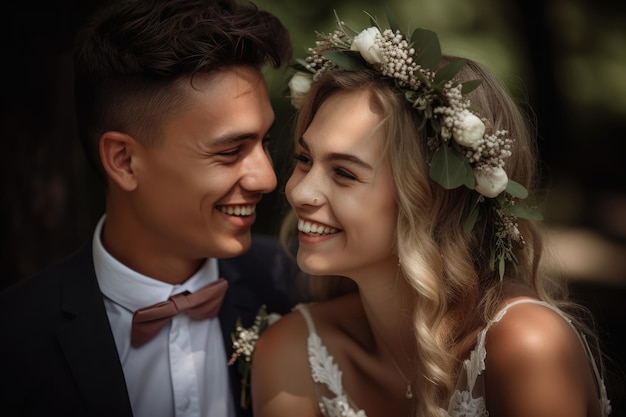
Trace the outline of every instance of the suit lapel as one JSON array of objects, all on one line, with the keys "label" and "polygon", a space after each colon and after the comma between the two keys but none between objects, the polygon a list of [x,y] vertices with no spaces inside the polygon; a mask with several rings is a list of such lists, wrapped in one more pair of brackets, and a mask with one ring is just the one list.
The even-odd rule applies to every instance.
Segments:
[{"label": "suit lapel", "polygon": [[258,309],[256,297],[249,287],[243,284],[242,277],[243,271],[234,264],[221,259],[218,264],[220,276],[225,278],[229,283],[229,287],[224,299],[219,315],[220,323],[224,337],[228,355],[232,354],[232,344],[231,333],[235,331],[237,319],[240,317],[245,327],[251,326]]},{"label": "suit lapel", "polygon": [[[235,331],[237,319],[241,319],[243,327],[250,327],[253,323],[258,310],[257,300],[255,295],[251,289],[244,284],[243,274],[247,272],[243,268],[241,264],[227,260],[218,260],[219,275],[229,281],[229,287],[220,310],[219,316],[227,359],[230,359],[233,351],[231,334]],[[238,416],[243,416],[250,415],[250,409],[244,411],[240,406],[240,401],[242,388],[241,383],[241,376],[237,370],[237,363],[229,367],[229,373],[232,391]]]},{"label": "suit lapel", "polygon": [[76,261],[63,279],[61,307],[70,319],[57,330],[58,339],[67,361],[91,415],[96,416],[132,416],[131,409],[123,373],[106,313],[102,295],[97,284],[91,254],[91,245],[87,245],[76,255]]}]

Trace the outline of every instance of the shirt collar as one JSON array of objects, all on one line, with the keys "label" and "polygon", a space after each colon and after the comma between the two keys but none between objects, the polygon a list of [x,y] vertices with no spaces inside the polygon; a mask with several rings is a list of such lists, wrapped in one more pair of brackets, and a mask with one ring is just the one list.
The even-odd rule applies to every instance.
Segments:
[{"label": "shirt collar", "polygon": [[176,285],[169,284],[136,272],[120,262],[107,252],[101,241],[101,232],[107,215],[103,215],[99,221],[95,229],[92,242],[93,261],[97,280],[102,293],[114,302],[132,312],[143,307],[167,300],[170,296],[187,291],[192,292],[218,279],[218,267],[216,258],[208,258],[197,272],[184,282]]}]

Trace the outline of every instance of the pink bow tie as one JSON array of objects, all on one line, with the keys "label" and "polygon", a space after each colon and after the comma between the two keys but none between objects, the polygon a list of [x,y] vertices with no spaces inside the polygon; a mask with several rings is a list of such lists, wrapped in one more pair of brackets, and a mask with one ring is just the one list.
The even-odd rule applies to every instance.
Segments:
[{"label": "pink bow tie", "polygon": [[209,284],[192,293],[183,293],[171,297],[166,301],[157,303],[153,305],[139,309],[134,313],[132,322],[131,345],[134,347],[139,347],[150,340],[176,315],[183,312],[187,313],[190,317],[197,320],[216,317],[218,313],[228,286],[228,282],[225,279],[222,278]]}]

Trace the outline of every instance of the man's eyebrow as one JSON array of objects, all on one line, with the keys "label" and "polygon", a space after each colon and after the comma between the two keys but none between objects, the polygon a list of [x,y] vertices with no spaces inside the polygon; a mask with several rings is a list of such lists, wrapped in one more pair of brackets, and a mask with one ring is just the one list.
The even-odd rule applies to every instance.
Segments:
[{"label": "man's eyebrow", "polygon": [[[373,167],[361,159],[352,154],[338,153],[329,153],[325,158],[325,160],[330,161],[344,161],[352,163],[360,166],[367,169],[373,169]],[[306,151],[310,152],[310,148],[304,139],[304,138],[300,137],[298,142]]]},{"label": "man's eyebrow", "polygon": [[225,134],[216,138],[210,142],[211,144],[217,146],[224,146],[234,144],[243,141],[255,138],[259,135],[251,133],[239,133],[237,134]]},{"label": "man's eyebrow", "polygon": [[[258,138],[260,135],[255,132],[245,132],[241,133],[227,133],[217,137],[213,140],[211,144],[217,146],[225,146],[230,145],[244,141]],[[262,135],[263,140],[274,127],[275,123],[272,123],[268,130]]]}]

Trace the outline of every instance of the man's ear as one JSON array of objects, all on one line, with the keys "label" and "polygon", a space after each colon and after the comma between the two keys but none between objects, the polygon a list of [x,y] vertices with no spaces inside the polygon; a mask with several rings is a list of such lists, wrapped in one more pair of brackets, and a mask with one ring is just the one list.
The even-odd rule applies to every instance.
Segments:
[{"label": "man's ear", "polygon": [[132,162],[136,152],[136,148],[139,144],[129,135],[115,131],[107,131],[101,136],[99,144],[99,152],[103,167],[109,178],[117,184],[122,189],[126,191],[131,191],[135,189],[137,184]]}]

